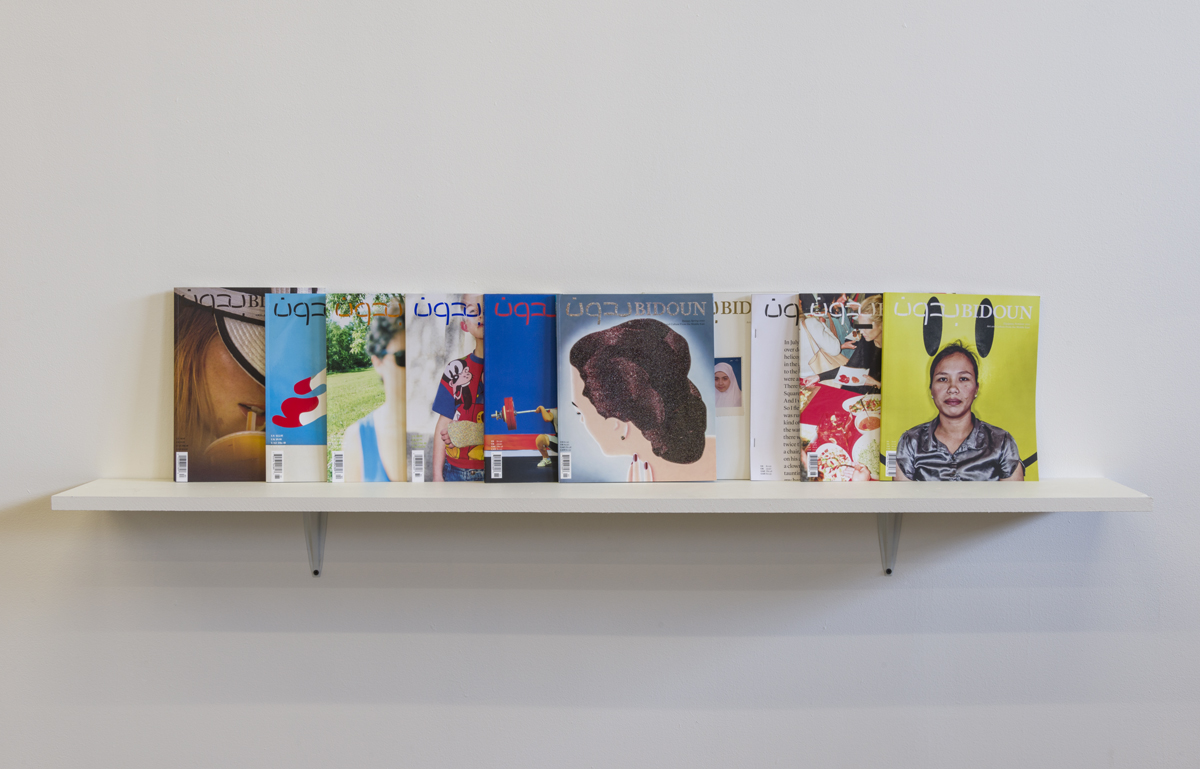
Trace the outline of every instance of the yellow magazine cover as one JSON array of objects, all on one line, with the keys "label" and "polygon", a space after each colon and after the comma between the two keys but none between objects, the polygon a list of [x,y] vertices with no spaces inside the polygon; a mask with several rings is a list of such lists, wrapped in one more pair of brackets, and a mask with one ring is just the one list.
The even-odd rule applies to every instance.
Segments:
[{"label": "yellow magazine cover", "polygon": [[882,446],[886,461],[882,480],[965,481],[1038,481],[1035,409],[1039,297],[1024,296],[891,292],[884,294],[884,326]]}]

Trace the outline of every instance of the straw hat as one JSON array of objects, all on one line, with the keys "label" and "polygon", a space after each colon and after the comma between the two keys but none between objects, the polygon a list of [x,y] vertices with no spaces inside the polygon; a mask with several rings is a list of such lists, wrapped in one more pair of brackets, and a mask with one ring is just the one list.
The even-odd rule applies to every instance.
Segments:
[{"label": "straw hat", "polygon": [[290,292],[295,289],[202,287],[198,288],[174,288],[175,297],[196,308],[212,313],[220,335],[228,351],[245,371],[259,383],[265,384],[265,293]]}]

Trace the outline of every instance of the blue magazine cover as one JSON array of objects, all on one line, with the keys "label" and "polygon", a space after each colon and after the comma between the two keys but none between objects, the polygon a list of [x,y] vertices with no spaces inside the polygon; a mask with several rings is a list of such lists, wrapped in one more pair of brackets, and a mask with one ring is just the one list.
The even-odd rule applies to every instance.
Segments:
[{"label": "blue magazine cover", "polygon": [[559,424],[559,478],[561,482],[716,481],[713,294],[561,295],[557,300],[558,362],[558,401],[563,414]]},{"label": "blue magazine cover", "polygon": [[272,482],[321,482],[326,480],[326,328],[325,295],[319,288],[275,289],[267,295],[266,331],[266,391],[267,409],[266,432],[266,480]]},{"label": "blue magazine cover", "polygon": [[484,339],[487,385],[485,400],[485,482],[556,482],[558,475],[558,413],[557,404],[555,295],[491,294],[484,297],[486,335]]}]

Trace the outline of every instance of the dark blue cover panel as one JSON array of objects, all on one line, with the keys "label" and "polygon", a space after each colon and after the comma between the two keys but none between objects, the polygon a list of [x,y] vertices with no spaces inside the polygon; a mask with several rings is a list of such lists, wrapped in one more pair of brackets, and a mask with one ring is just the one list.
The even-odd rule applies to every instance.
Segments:
[{"label": "dark blue cover panel", "polygon": [[558,477],[556,300],[554,295],[518,294],[489,294],[484,297],[485,329],[484,343],[487,386],[485,392],[485,482],[556,482]]}]

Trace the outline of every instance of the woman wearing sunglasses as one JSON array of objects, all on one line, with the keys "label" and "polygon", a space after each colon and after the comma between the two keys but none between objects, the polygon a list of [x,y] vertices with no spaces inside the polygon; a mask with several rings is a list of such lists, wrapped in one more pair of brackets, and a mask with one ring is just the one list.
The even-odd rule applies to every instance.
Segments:
[{"label": "woman wearing sunglasses", "polygon": [[406,480],[405,457],[406,423],[405,358],[405,339],[402,309],[397,317],[377,314],[371,321],[366,347],[373,367],[382,380],[385,399],[383,404],[347,428],[342,439],[346,482],[382,482]]}]

